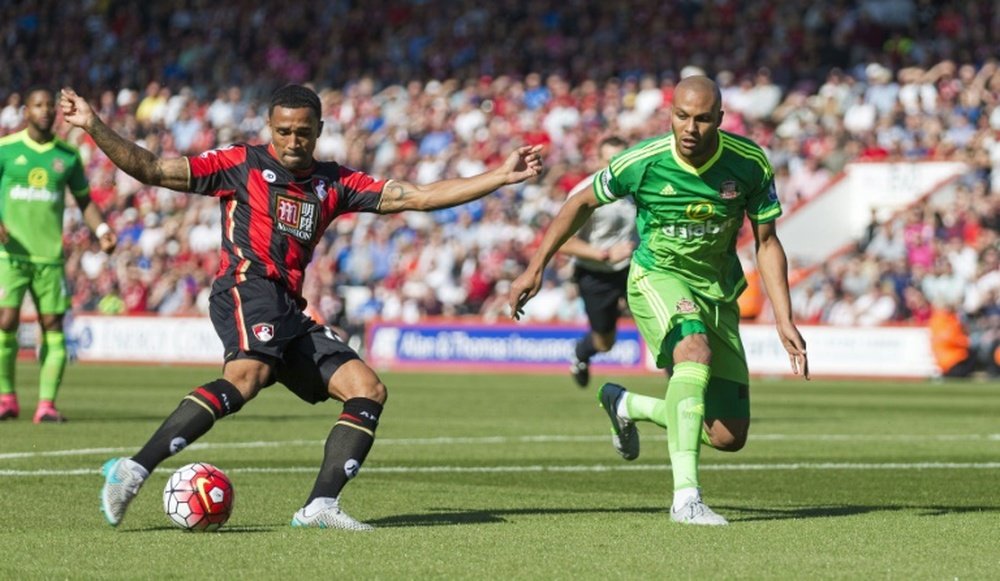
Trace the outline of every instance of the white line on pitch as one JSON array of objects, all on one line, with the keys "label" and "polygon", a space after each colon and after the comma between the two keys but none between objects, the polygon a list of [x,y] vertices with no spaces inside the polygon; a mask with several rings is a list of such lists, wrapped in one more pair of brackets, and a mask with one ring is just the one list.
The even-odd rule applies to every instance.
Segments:
[{"label": "white line on pitch", "polygon": [[[537,435],[533,436],[438,437],[424,438],[380,438],[375,441],[378,446],[495,445],[545,443],[575,443],[604,442],[608,440],[608,436]],[[895,434],[761,434],[749,436],[751,441],[865,441],[869,442],[884,441],[904,441],[909,443],[921,441],[1000,441],[1000,434],[931,434],[917,435]],[[120,454],[135,451],[134,447],[104,447],[62,450],[0,453],[0,460],[23,459],[27,458],[108,455]],[[322,440],[290,440],[286,441],[267,441],[204,443],[190,445],[189,450],[270,448],[285,447],[304,447],[322,445]],[[665,434],[643,435],[643,439],[649,441],[666,441]]]},{"label": "white line on pitch", "polygon": [[[917,462],[913,463],[802,463],[710,464],[700,466],[701,471],[780,471],[803,470],[842,470],[846,471],[889,470],[953,470],[957,469],[988,470],[1000,469],[1000,462],[966,463],[942,462]],[[363,471],[369,474],[402,474],[425,473],[453,474],[462,473],[533,473],[560,472],[564,473],[642,471],[665,471],[671,469],[669,464],[585,465],[553,466],[547,465],[463,467],[459,466],[420,466],[408,467],[402,466],[366,467]],[[65,476],[96,476],[100,471],[93,469],[72,469],[68,470],[0,470],[0,476],[12,477]],[[273,474],[296,473],[315,473],[316,466],[303,467],[264,468],[258,467],[232,468],[227,466],[226,471],[233,473],[262,473]]]}]

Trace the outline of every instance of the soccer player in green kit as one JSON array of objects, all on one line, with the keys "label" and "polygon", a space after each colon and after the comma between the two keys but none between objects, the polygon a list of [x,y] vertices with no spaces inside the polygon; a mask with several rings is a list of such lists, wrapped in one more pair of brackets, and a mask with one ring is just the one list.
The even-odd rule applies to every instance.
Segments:
[{"label": "soccer player in green kit", "polygon": [[649,421],[667,429],[674,488],[671,518],[677,522],[700,525],[729,524],[702,501],[698,473],[699,450],[702,442],[722,451],[737,451],[745,445],[750,421],[748,367],[738,330],[739,314],[737,299],[747,284],[735,250],[738,230],[748,215],[755,236],[759,271],[773,306],[778,335],[789,355],[792,371],[809,379],[806,346],[792,319],[787,277],[787,259],[773,223],[782,214],[773,183],[773,171],[761,148],[748,139],[718,129],[723,117],[719,87],[705,76],[684,78],[675,89],[670,133],[640,143],[617,155],[595,179],[593,189],[570,198],[555,218],[525,272],[512,283],[509,298],[513,316],[517,319],[524,304],[540,290],[543,269],[559,247],[588,219],[596,207],[630,195],[636,201],[640,244],[634,252],[628,282],[628,301],[636,323],[658,365],[671,371],[665,400],[633,393],[616,384],[604,384],[597,396],[611,420],[614,447],[628,461],[639,455],[637,421]]},{"label": "soccer player in green kit", "polygon": [[17,333],[24,294],[30,291],[37,310],[41,329],[41,364],[38,405],[33,419],[34,423],[66,421],[54,404],[67,360],[63,321],[69,302],[64,273],[63,238],[63,217],[67,187],[82,211],[85,222],[98,237],[102,251],[111,252],[117,241],[116,235],[106,223],[100,210],[89,198],[89,187],[78,150],[54,136],[53,130],[56,114],[54,94],[45,88],[29,90],[26,101],[27,128],[0,139],[0,420],[16,419],[20,412],[15,389],[15,364],[18,350]]}]

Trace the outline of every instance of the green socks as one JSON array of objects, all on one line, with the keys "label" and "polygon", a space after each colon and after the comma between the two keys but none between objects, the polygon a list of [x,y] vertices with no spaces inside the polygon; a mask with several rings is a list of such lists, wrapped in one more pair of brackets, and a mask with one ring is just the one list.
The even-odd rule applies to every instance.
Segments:
[{"label": "green socks", "polygon": [[666,419],[667,421],[666,401],[660,398],[656,398],[627,391],[624,400],[628,418],[634,421],[649,421],[658,425],[663,428],[667,428]]},{"label": "green socks", "polygon": [[676,365],[668,387],[665,401],[669,451],[675,490],[698,487],[698,464],[705,411],[705,393],[709,379],[709,367],[699,363],[683,362]]},{"label": "green socks", "polygon": [[39,389],[39,400],[54,401],[60,385],[67,362],[67,353],[65,343],[65,333],[61,332],[48,332],[44,333],[40,357],[41,363]]},{"label": "green socks", "polygon": [[[627,390],[623,399],[625,408],[617,410],[622,417],[635,421],[649,421],[665,429],[667,428],[667,405],[664,399],[642,395]],[[701,434],[701,442],[707,445],[711,445],[709,433],[703,428]]]},{"label": "green socks", "polygon": [[9,394],[14,393],[15,379],[15,366],[18,350],[17,335],[16,331],[9,332],[5,331],[0,331],[0,394]]},{"label": "green socks", "polygon": [[683,362],[676,365],[669,383],[666,399],[662,399],[629,392],[625,393],[624,408],[617,411],[632,421],[650,421],[668,430],[668,445],[673,473],[675,490],[698,487],[698,462],[701,443],[711,444],[708,433],[704,430],[705,394],[710,376],[709,367],[698,363]]}]

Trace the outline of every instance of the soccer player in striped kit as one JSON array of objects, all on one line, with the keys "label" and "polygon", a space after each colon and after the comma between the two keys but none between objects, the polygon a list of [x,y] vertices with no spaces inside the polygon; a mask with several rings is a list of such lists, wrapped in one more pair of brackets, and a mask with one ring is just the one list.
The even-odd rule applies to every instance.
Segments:
[{"label": "soccer player in striped kit", "polygon": [[68,122],[83,128],[116,165],[143,183],[218,197],[223,215],[221,261],[210,299],[210,317],[225,347],[223,375],[192,390],[134,457],[111,459],[105,464],[101,508],[109,524],[117,527],[133,497],[156,466],[206,433],[218,419],[237,412],[264,387],[279,381],[304,401],[315,403],[332,398],[343,402],[343,410],[326,440],[324,458],[310,496],[292,519],[292,526],[368,530],[372,527],[347,515],[340,506],[340,493],[346,483],[357,474],[372,445],[387,393],[377,374],[328,328],[313,321],[303,311],[302,287],[304,271],[323,232],[337,216],[352,212],[393,213],[409,210],[429,211],[454,206],[485,196],[501,187],[535,177],[542,171],[540,147],[523,146],[512,151],[501,166],[473,177],[449,179],[422,186],[396,180],[382,180],[334,162],[317,161],[312,155],[322,128],[320,97],[309,88],[291,84],[275,91],[269,105],[270,144],[257,146],[238,144],[189,157],[163,159],[121,137],[97,118],[89,104],[70,89],[63,90],[60,104]]}]

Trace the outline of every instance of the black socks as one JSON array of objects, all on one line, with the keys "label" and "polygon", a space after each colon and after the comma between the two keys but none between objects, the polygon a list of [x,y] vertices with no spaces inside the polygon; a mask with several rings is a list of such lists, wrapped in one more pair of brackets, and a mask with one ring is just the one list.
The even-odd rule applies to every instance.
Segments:
[{"label": "black socks", "polygon": [[318,497],[337,497],[347,482],[357,474],[374,442],[375,432],[383,406],[375,401],[365,398],[351,398],[344,403],[343,411],[330,433],[326,442],[324,458],[313,489],[305,505]]},{"label": "black socks", "polygon": [[209,431],[215,420],[239,411],[245,402],[241,393],[229,382],[222,378],[197,388],[184,398],[177,408],[167,418],[146,444],[132,459],[151,472],[165,459],[181,450]]},{"label": "black socks", "polygon": [[588,333],[577,342],[575,352],[577,360],[583,362],[587,362],[598,352],[593,343],[593,339],[592,334]]}]

